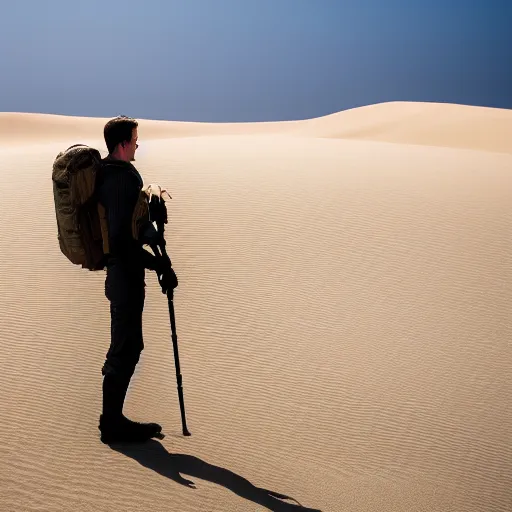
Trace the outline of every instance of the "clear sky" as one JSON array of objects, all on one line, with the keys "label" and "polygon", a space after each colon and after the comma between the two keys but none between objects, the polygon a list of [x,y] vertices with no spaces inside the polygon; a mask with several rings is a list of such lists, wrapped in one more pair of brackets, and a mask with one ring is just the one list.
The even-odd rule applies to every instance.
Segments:
[{"label": "clear sky", "polygon": [[125,0],[5,0],[0,15],[0,111],[32,112],[109,117],[121,113],[139,118],[216,122],[302,119],[321,116],[349,108],[386,101],[430,101],[512,108],[512,0]]}]

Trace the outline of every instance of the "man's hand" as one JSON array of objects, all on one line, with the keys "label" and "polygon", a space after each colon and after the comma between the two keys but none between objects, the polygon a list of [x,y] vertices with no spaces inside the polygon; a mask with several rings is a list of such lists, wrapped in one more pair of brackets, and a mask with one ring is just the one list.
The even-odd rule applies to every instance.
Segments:
[{"label": "man's hand", "polygon": [[160,285],[162,289],[162,293],[165,294],[170,290],[175,289],[178,285],[178,280],[176,275],[172,267],[169,266],[161,270],[157,271],[158,280]]}]

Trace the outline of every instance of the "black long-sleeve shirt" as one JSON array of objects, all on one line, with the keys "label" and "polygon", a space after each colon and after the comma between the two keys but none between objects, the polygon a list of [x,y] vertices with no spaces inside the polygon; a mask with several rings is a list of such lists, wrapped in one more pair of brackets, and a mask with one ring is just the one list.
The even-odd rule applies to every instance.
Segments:
[{"label": "black long-sleeve shirt", "polygon": [[99,179],[98,198],[105,209],[108,229],[108,236],[109,254],[107,268],[115,267],[122,268],[125,274],[134,277],[138,276],[144,279],[144,268],[154,270],[156,258],[143,248],[142,244],[133,238],[132,231],[132,224],[133,212],[143,185],[142,177],[131,163],[112,159],[108,157],[103,162],[103,168]]}]

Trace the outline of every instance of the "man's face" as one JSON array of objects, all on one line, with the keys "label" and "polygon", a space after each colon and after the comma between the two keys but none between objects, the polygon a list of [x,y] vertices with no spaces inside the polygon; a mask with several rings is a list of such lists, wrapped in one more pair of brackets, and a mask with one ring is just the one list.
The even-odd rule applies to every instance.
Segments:
[{"label": "man's face", "polygon": [[135,154],[136,150],[138,147],[137,140],[138,142],[138,133],[137,128],[134,128],[132,132],[132,138],[128,146],[127,147],[127,156],[129,157],[130,161],[135,161]]}]

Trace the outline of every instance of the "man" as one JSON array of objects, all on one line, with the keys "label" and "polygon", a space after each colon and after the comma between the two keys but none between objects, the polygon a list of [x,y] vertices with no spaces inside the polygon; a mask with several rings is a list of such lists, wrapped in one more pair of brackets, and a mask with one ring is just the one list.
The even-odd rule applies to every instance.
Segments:
[{"label": "man", "polygon": [[156,423],[140,423],[132,421],[125,417],[122,411],[128,387],[143,348],[142,318],[145,296],[145,269],[156,271],[162,290],[177,287],[177,281],[173,270],[143,248],[142,243],[132,237],[132,217],[143,183],[141,176],[132,163],[135,159],[135,152],[138,147],[138,121],[122,116],[110,120],[104,127],[104,136],[109,154],[104,160],[98,183],[98,199],[105,209],[108,231],[109,252],[107,259],[105,294],[110,303],[111,323],[111,342],[102,371],[103,376],[103,403],[99,426],[101,441],[107,444],[118,441],[129,442],[142,442],[161,433],[161,426]]}]

